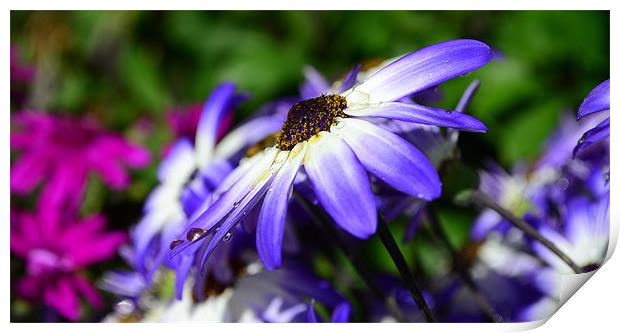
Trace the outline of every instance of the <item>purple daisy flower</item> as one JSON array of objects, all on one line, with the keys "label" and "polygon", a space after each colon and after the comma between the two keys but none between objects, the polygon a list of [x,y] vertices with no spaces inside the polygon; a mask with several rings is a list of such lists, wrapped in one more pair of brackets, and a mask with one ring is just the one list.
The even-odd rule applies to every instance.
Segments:
[{"label": "purple daisy flower", "polygon": [[610,80],[606,80],[597,86],[586,96],[577,113],[577,121],[587,116],[601,112],[607,112],[607,117],[593,128],[588,131],[580,138],[578,143],[575,147],[573,155],[576,155],[588,147],[604,139],[609,137],[610,123],[609,113],[610,109]]},{"label": "purple daisy flower", "polygon": [[41,195],[41,201],[48,205],[58,205],[66,203],[73,207],[78,206],[86,186],[88,176],[92,173],[97,174],[108,187],[119,190],[129,186],[130,177],[126,167],[141,168],[149,163],[149,154],[147,150],[129,142],[120,135],[104,130],[93,118],[82,118],[76,119],[39,112],[23,111],[12,116],[11,148],[21,152],[11,167],[11,192],[22,194],[31,193],[39,182],[45,181]]},{"label": "purple daisy flower", "polygon": [[290,109],[275,146],[269,148],[247,160],[224,181],[228,189],[184,229],[184,240],[174,241],[172,255],[177,255],[191,246],[196,247],[208,235],[214,233],[202,258],[201,267],[218,244],[249,211],[262,200],[262,204],[257,226],[257,247],[260,258],[270,270],[280,267],[283,228],[289,198],[295,178],[302,165],[320,204],[339,226],[358,238],[367,238],[376,232],[377,211],[367,172],[372,173],[384,182],[405,193],[426,200],[433,200],[441,194],[441,184],[436,171],[430,161],[415,147],[399,136],[372,123],[369,119],[389,119],[482,132],[487,131],[483,123],[463,113],[436,109],[420,105],[395,102],[402,98],[479,68],[492,59],[490,48],[481,42],[470,40],[453,40],[430,46],[404,56],[379,70],[363,82],[355,82],[350,88],[337,94],[325,95],[299,102]]},{"label": "purple daisy flower", "polygon": [[[609,205],[610,201],[609,192],[594,201],[581,197],[572,198],[566,204],[565,213],[562,217],[563,230],[559,231],[549,227],[543,220],[539,227],[541,234],[551,241],[581,267],[586,271],[592,271],[600,268],[608,256],[610,219],[609,218]],[[534,279],[534,284],[547,296],[522,311],[521,316],[522,320],[537,320],[550,317],[559,307],[561,301],[562,275],[572,274],[573,270],[564,262],[546,248],[538,243],[533,243],[533,249],[549,266],[538,271]]]},{"label": "purple daisy flower", "polygon": [[96,308],[102,307],[102,300],[98,293],[81,271],[91,265],[114,257],[118,247],[127,239],[123,232],[104,232],[106,222],[102,215],[94,215],[83,219],[69,218],[63,221],[60,215],[42,213],[41,209],[35,213],[14,212],[11,221],[10,248],[13,253],[25,261],[27,275],[17,282],[15,288],[18,295],[33,301],[41,301],[69,320],[79,320],[81,311],[80,296],[84,297],[89,304]]},{"label": "purple daisy flower", "polygon": [[[163,259],[162,254],[170,242],[184,225],[189,214],[197,204],[196,200],[204,197],[223,180],[233,167],[227,161],[228,156],[214,152],[220,128],[227,126],[225,119],[229,118],[230,111],[248,97],[235,92],[236,86],[231,83],[224,83],[215,88],[211,95],[202,107],[200,116],[197,120],[194,144],[184,137],[176,141],[171,148],[166,158],[161,162],[157,174],[160,183],[150,194],[146,200],[143,217],[133,231],[132,235],[135,251],[135,265],[137,270],[145,275],[150,269],[148,281]],[[152,241],[160,237],[160,246],[155,246],[155,261],[148,267],[148,260],[154,259],[147,255],[152,250]]]}]

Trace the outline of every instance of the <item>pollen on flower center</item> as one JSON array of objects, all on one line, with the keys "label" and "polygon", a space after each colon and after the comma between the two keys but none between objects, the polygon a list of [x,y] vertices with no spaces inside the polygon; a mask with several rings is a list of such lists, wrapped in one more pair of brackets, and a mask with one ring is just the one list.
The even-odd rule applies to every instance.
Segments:
[{"label": "pollen on flower center", "polygon": [[336,117],[347,117],[343,111],[347,106],[346,99],[339,95],[324,95],[319,97],[298,102],[289,111],[286,120],[276,141],[279,149],[284,150],[291,150],[296,144],[307,140],[322,131],[328,131],[333,124]]}]

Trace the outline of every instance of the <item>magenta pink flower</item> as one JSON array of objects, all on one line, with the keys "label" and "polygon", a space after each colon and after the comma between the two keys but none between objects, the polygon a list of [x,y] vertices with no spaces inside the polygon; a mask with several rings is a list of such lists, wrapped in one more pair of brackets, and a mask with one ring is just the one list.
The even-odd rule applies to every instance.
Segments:
[{"label": "magenta pink flower", "polygon": [[150,161],[148,150],[129,142],[119,134],[106,131],[92,118],[75,118],[30,111],[23,111],[12,116],[11,149],[21,152],[11,167],[11,192],[22,194],[31,193],[39,182],[44,182],[41,194],[41,202],[50,205],[67,204],[77,207],[82,197],[89,173],[97,174],[109,187],[119,190],[129,186],[130,177],[126,167],[145,167]]},{"label": "magenta pink flower", "polygon": [[[195,138],[198,125],[203,109],[204,103],[194,103],[189,105],[173,108],[166,113],[166,119],[168,124],[174,135],[175,140],[184,137],[192,140]],[[216,139],[220,139],[226,133],[232,124],[233,117],[233,113],[227,112],[217,130]]]},{"label": "magenta pink flower", "polygon": [[27,275],[16,283],[15,290],[18,295],[33,301],[41,301],[69,320],[78,320],[81,315],[80,297],[84,298],[92,307],[99,308],[103,303],[97,291],[80,271],[92,264],[110,259],[116,254],[117,249],[126,239],[125,232],[104,232],[106,222],[102,215],[94,215],[81,220],[76,218],[44,213],[39,208],[38,213],[12,212],[10,236],[10,248],[13,253],[24,260]]}]

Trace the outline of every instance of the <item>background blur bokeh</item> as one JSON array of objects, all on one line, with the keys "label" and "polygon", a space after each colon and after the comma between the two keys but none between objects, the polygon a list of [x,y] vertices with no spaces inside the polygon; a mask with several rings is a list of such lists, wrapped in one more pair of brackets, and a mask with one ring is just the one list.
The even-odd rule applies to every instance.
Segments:
[{"label": "background blur bokeh", "polygon": [[[409,11],[301,12],[296,11],[262,12],[231,11],[227,12],[176,11],[170,12],[100,12],[96,11],[30,12],[13,12],[11,16],[11,44],[18,51],[21,62],[33,66],[36,74],[22,99],[11,100],[12,113],[25,108],[57,113],[93,114],[108,128],[122,133],[151,149],[155,160],[148,169],[134,172],[133,184],[127,193],[106,192],[96,181],[89,183],[84,212],[104,211],[112,228],[127,229],[136,222],[145,196],[155,183],[155,171],[162,148],[171,138],[170,130],[165,130],[165,112],[172,108],[202,101],[214,86],[223,81],[233,81],[254,96],[235,116],[237,122],[249,115],[260,105],[274,98],[296,94],[303,79],[302,69],[307,63],[333,79],[362,59],[394,57],[433,43],[456,38],[474,38],[492,45],[497,56],[495,61],[470,75],[446,83],[440,87],[444,97],[436,104],[446,108],[453,108],[462,91],[473,78],[480,78],[482,84],[468,111],[489,127],[487,135],[464,134],[461,141],[462,154],[470,167],[479,169],[489,155],[508,169],[516,162],[535,158],[545,139],[556,126],[563,112],[574,113],[583,98],[595,85],[609,77],[609,12],[538,11],[506,12]],[[451,239],[459,245],[466,240],[471,217],[445,209],[441,220],[458,220],[462,222],[449,224]],[[436,269],[436,251],[422,251],[426,243],[422,240],[413,245],[422,270]],[[13,299],[12,319],[17,320],[36,320],[36,315]],[[12,259],[12,273],[24,269]],[[119,263],[102,264],[96,274]]]}]

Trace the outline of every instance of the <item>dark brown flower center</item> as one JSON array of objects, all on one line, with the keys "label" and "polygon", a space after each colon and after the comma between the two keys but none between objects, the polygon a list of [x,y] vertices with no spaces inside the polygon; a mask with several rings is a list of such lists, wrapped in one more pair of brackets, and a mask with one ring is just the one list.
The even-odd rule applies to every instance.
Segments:
[{"label": "dark brown flower center", "polygon": [[315,135],[322,131],[329,131],[330,127],[334,124],[336,117],[347,117],[343,111],[347,106],[346,99],[339,95],[324,95],[319,97],[298,102],[290,109],[286,120],[277,139],[277,145],[280,150],[291,150],[296,144],[306,141]]}]

